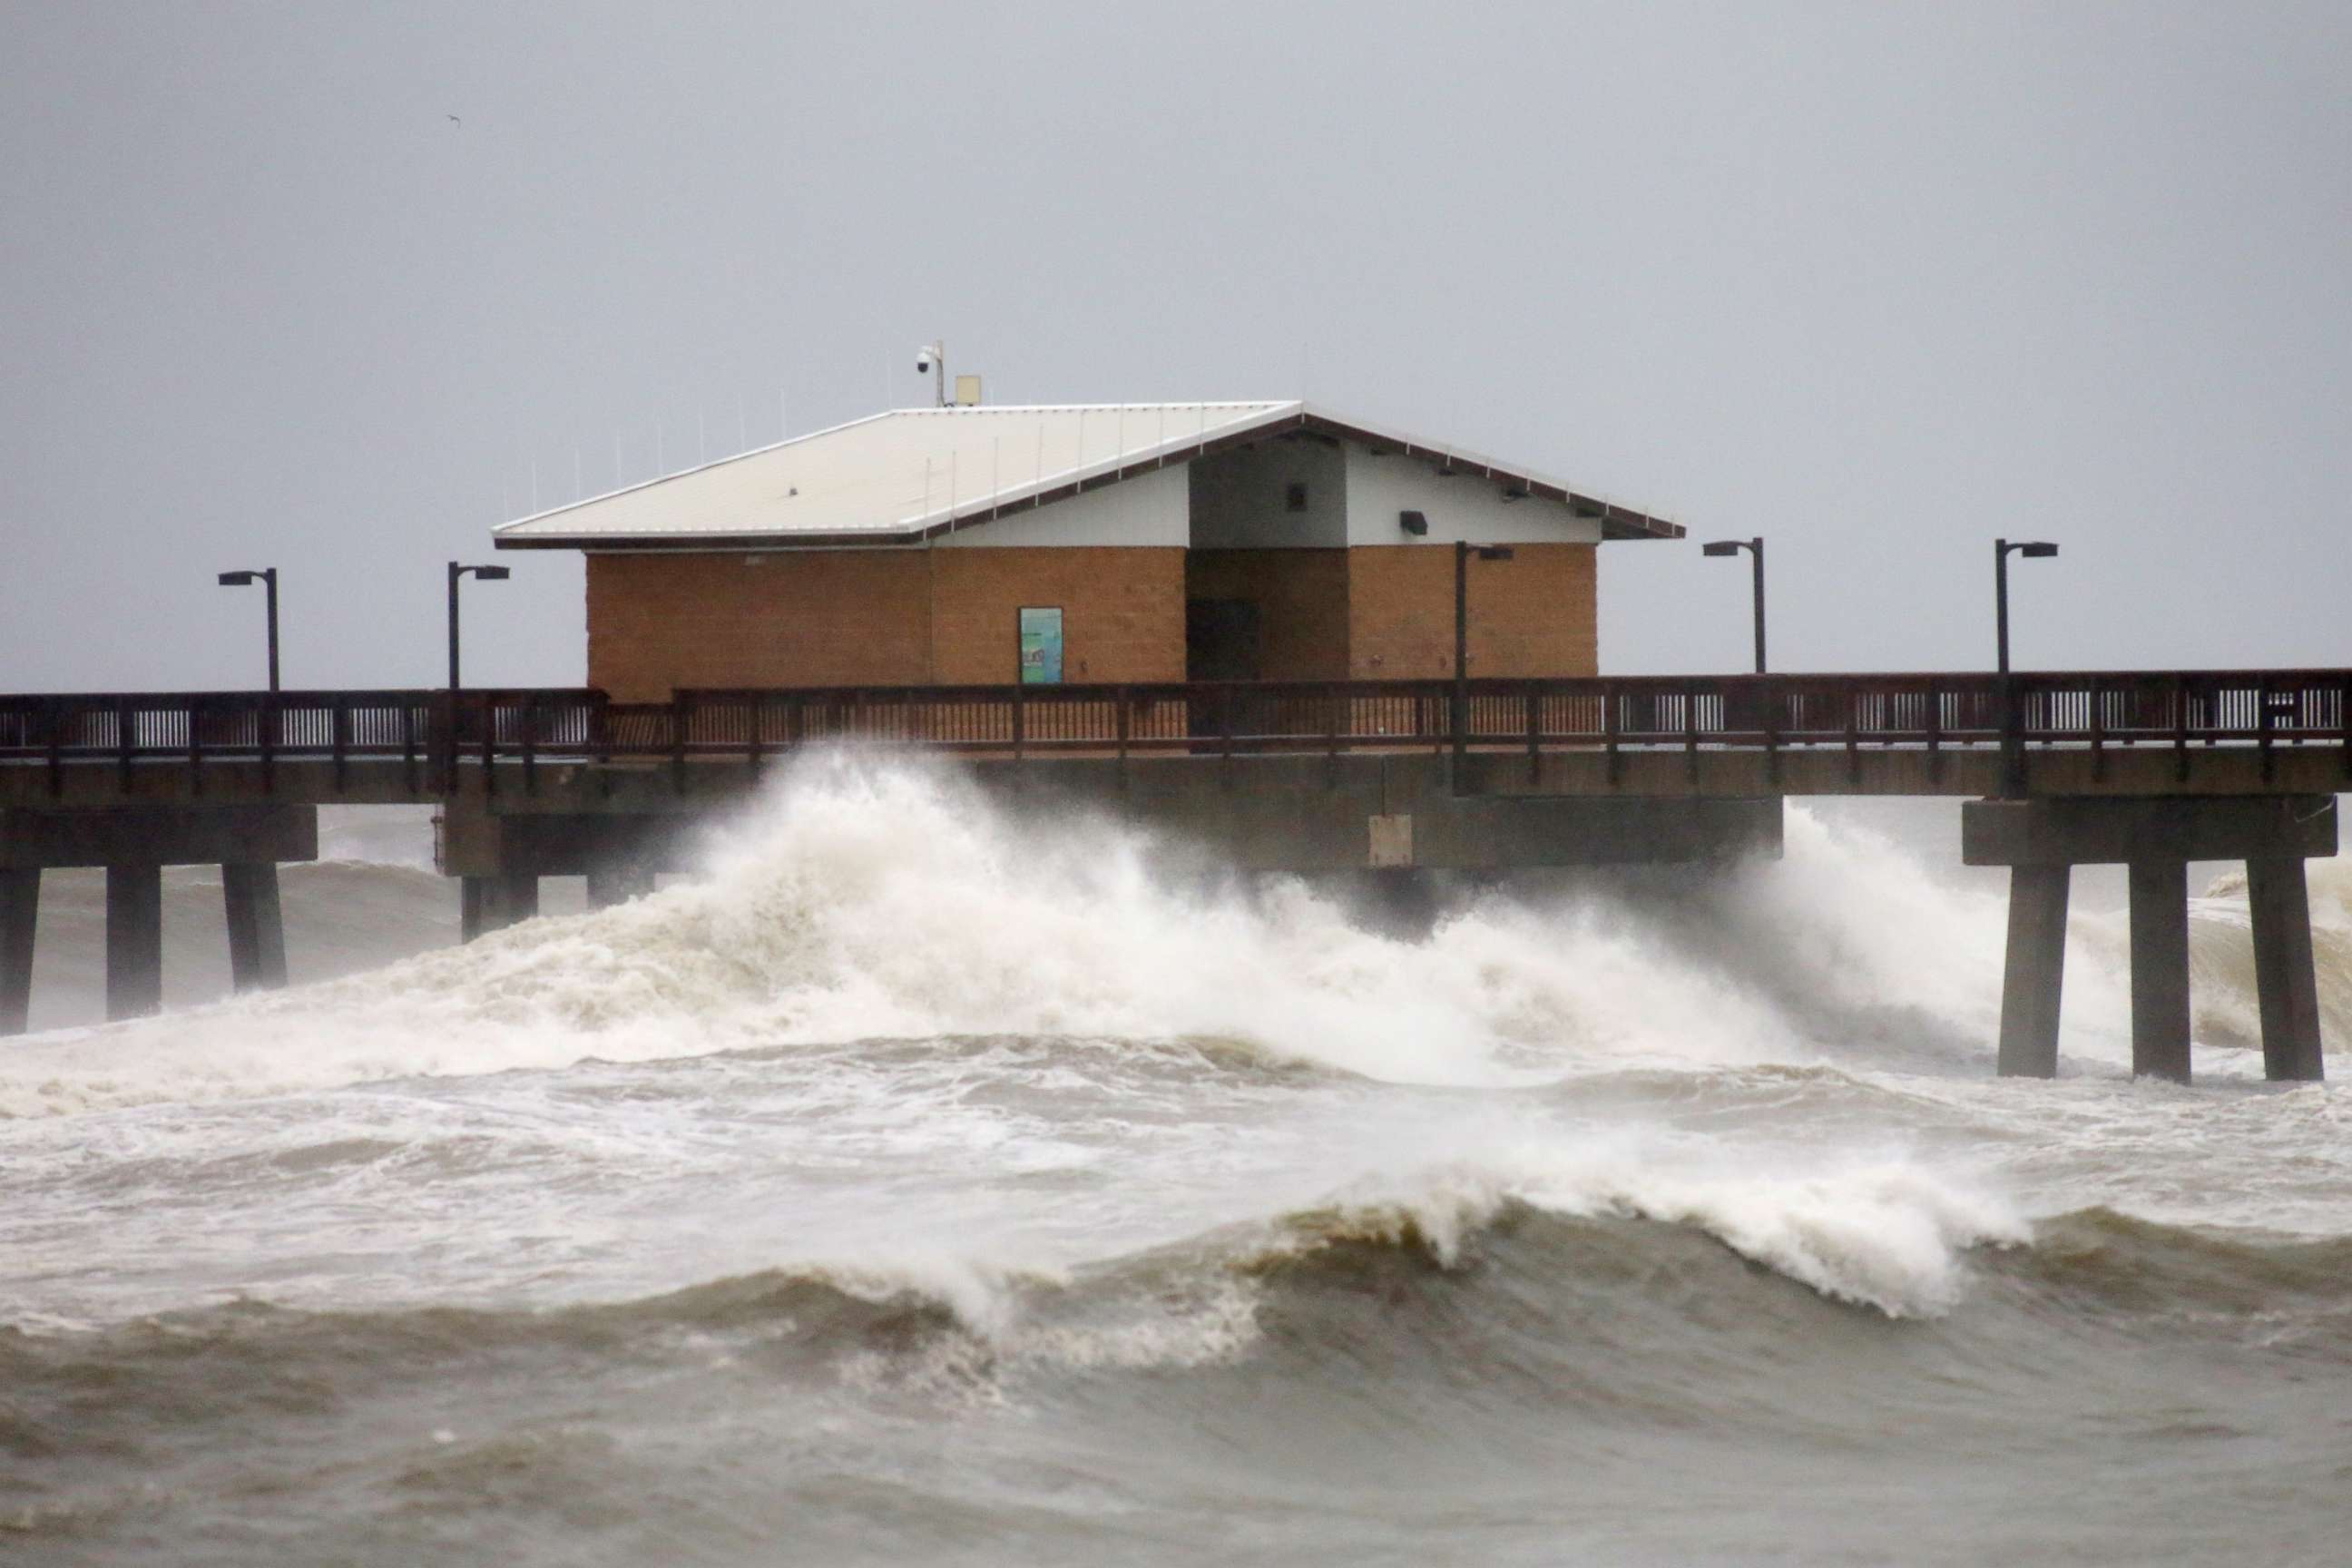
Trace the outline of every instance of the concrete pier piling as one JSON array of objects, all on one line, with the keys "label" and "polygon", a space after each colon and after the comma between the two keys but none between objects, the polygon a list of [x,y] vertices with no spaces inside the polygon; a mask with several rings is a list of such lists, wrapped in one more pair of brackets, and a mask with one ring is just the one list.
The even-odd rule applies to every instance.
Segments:
[{"label": "concrete pier piling", "polygon": [[2012,885],[1999,1056],[2001,1075],[2054,1076],[2065,921],[2065,878],[2074,864],[2122,863],[2129,867],[2134,1073],[2186,1082],[2190,1079],[2190,1003],[2186,873],[2189,860],[2244,860],[2248,874],[2266,1076],[2274,1080],[2317,1080],[2324,1072],[2304,858],[2336,852],[2336,807],[2332,796],[2112,797],[1971,801],[1963,805],[1963,858],[1968,864],[2011,867]]},{"label": "concrete pier piling", "polygon": [[2189,1081],[2191,1024],[2186,861],[2174,859],[2141,859],[2129,863],[2129,942],[2133,1066],[2134,1075],[2161,1078],[2183,1083]]},{"label": "concrete pier piling", "polygon": [[160,1009],[162,991],[161,866],[151,863],[109,865],[106,868],[106,1016],[111,1022],[152,1015]]},{"label": "concrete pier piling", "polygon": [[2266,855],[2248,860],[2248,882],[2266,1077],[2274,1080],[2318,1081],[2324,1073],[2305,870],[2301,858]]},{"label": "concrete pier piling", "polygon": [[461,941],[471,942],[480,937],[537,916],[540,904],[540,878],[534,871],[503,871],[487,875],[460,877]]},{"label": "concrete pier piling", "polygon": [[278,878],[276,864],[229,862],[221,866],[233,986],[237,992],[283,987],[288,980]]},{"label": "concrete pier piling", "polygon": [[24,1033],[27,1026],[32,967],[42,873],[39,868],[0,868],[0,1037]]},{"label": "concrete pier piling", "polygon": [[2055,1077],[2071,872],[2063,866],[2019,866],[2012,869],[1997,1069],[2000,1077]]}]

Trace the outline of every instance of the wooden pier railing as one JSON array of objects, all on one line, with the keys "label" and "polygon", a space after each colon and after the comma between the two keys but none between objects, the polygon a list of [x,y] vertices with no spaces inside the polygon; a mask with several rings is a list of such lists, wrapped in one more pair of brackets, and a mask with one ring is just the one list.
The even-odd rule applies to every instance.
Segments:
[{"label": "wooden pier railing", "polygon": [[1507,679],[678,690],[667,703],[618,703],[592,689],[372,690],[0,696],[0,764],[45,765],[55,781],[67,765],[141,765],[300,761],[399,760],[418,795],[454,789],[458,770],[485,763],[764,758],[817,742],[856,742],[995,755],[1339,752],[1407,748],[1547,751],[1720,750],[2076,748],[2339,747],[2352,779],[2352,670],[1654,677]]}]

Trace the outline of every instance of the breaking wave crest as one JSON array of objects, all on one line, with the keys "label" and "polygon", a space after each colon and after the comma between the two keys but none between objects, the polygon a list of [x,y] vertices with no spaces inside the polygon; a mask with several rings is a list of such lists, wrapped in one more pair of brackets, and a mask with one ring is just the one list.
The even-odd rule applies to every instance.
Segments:
[{"label": "breaking wave crest", "polygon": [[[1047,1397],[1066,1379],[1238,1368],[1328,1394],[1326,1363],[1377,1358],[1394,1372],[1379,1392],[1407,1405],[1462,1355],[1486,1371],[1547,1370],[1595,1405],[1664,1402],[1725,1420],[1720,1368],[1752,1361],[1780,1364],[1837,1354],[1862,1320],[1902,1319],[1995,1367],[2018,1316],[2063,1316],[2120,1342],[2150,1333],[2288,1349],[2337,1366],[2352,1364],[2352,1310],[2340,1297],[2352,1240],[2280,1241],[2158,1225],[2094,1208],[2032,1226],[1913,1179],[1856,1173],[1861,1210],[1820,1229],[1821,1194],[1662,1199],[1620,1194],[1518,1195],[1486,1177],[1439,1173],[1410,1198],[1344,1200],[1063,1274],[931,1268],[773,1268],[622,1302],[544,1310],[406,1309],[307,1312],[247,1301],[85,1331],[0,1334],[0,1371],[17,1395],[0,1426],[0,1450],[56,1458],[182,1421],[200,1407],[213,1422],[386,1394],[409,1379],[491,1369],[557,1382],[584,1367],[599,1377],[769,1377],[879,1395],[955,1401]],[[1967,1270],[1984,1281],[1962,1313],[1943,1318],[1952,1277]],[[1498,1394],[1545,1401],[1558,1389],[1497,1379]]]}]

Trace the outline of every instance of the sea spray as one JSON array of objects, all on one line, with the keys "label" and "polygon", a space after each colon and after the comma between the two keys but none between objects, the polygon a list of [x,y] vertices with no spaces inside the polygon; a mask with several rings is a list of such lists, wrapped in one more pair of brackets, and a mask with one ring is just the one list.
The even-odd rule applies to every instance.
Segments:
[{"label": "sea spray", "polygon": [[992,809],[951,771],[837,753],[802,760],[759,803],[712,837],[699,877],[610,910],[533,921],[362,976],[104,1029],[64,1032],[16,1048],[0,1069],[0,1110],[21,1115],[163,1099],[278,1093],[383,1078],[559,1068],[587,1058],[636,1061],[794,1043],[979,1033],[1224,1040],[1328,1068],[1396,1081],[1500,1083],[1566,1071],[1584,1055],[1693,1061],[1785,1059],[1811,1054],[1763,1005],[1679,962],[1618,911],[1599,904],[1547,910],[1488,901],[1414,944],[1360,930],[1341,902],[1292,879],[1184,889],[1157,876],[1150,836],[1101,819],[1023,820]]},{"label": "sea spray", "polygon": [[[1362,930],[1339,899],[1294,879],[1186,881],[1161,874],[1171,844],[1096,816],[1031,817],[995,807],[950,767],[835,751],[799,759],[760,800],[709,835],[698,877],[614,910],[535,921],[360,976],[112,1027],[55,1033],[0,1058],[0,1112],[25,1115],[154,1100],[289,1092],[375,1079],[559,1068],[587,1058],[625,1061],[876,1037],[1001,1035],[1211,1040],[1382,1081],[1501,1085],[1645,1062],[1690,1067],[1819,1060],[1844,1050],[1978,1070],[1998,1008],[2000,904],[1982,892],[1937,883],[1885,838],[1791,807],[1787,858],[1722,872],[1627,876],[1478,898],[1418,943]],[[2071,1062],[2117,1074],[2129,1061],[2121,917],[2077,914],[2064,1044]],[[2251,957],[2226,884],[2200,902],[2191,932],[2200,1013],[2219,1043],[2243,1047],[2252,1025]],[[2352,931],[2322,924],[2323,1009],[2330,1036],[2352,1029]]]}]

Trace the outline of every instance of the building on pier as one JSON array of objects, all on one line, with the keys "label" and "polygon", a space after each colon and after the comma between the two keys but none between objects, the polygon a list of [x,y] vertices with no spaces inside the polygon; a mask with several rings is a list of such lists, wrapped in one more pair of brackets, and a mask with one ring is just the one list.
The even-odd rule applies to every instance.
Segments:
[{"label": "building on pier", "polygon": [[659,700],[677,689],[1039,683],[1439,679],[1453,675],[1456,543],[1510,546],[1510,555],[1473,568],[1467,671],[1494,678],[1596,674],[1596,547],[1605,540],[1680,538],[1682,528],[1511,465],[1331,416],[1298,401],[902,409],[891,411],[545,512],[497,529],[499,549],[581,549],[587,556],[588,683],[623,700]]}]

